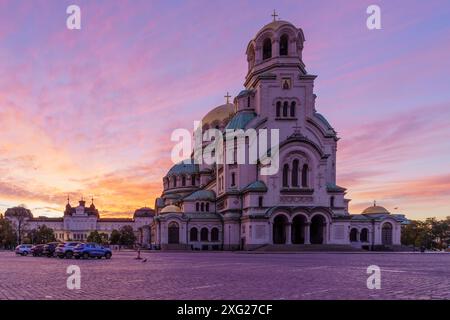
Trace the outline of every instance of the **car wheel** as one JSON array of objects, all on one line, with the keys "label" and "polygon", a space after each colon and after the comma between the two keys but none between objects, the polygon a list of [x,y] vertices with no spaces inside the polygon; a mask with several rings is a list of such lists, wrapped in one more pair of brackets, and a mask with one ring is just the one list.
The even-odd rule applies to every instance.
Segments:
[{"label": "car wheel", "polygon": [[101,256],[97,256],[97,259],[101,259],[102,257]]},{"label": "car wheel", "polygon": [[71,251],[67,251],[69,252],[66,252],[65,256],[67,259],[71,259],[73,255],[73,253]]},{"label": "car wheel", "polygon": [[64,259],[64,255],[59,255],[57,256],[61,259]]},{"label": "car wheel", "polygon": [[84,253],[83,256],[84,259],[89,259],[89,254],[88,253]]},{"label": "car wheel", "polygon": [[22,255],[27,256],[28,254],[28,252],[26,251],[22,253],[24,254]]},{"label": "car wheel", "polygon": [[111,257],[111,252],[110,254],[109,252],[105,254],[105,258],[108,259],[112,258]]},{"label": "car wheel", "polygon": [[73,256],[76,258],[74,259],[78,259],[76,260],[80,259],[80,256],[76,255],[78,256]]}]

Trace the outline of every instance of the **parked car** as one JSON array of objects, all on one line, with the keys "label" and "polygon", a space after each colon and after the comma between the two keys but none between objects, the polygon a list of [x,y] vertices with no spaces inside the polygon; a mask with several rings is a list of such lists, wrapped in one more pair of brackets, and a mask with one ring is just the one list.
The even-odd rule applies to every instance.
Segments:
[{"label": "parked car", "polygon": [[87,243],[85,244],[80,244],[74,248],[73,253],[74,257],[77,259],[81,258],[86,259],[93,257],[91,258],[96,258],[100,259],[103,257],[107,258],[105,259],[110,259],[112,255],[112,251],[108,248],[106,248],[99,244],[93,243]]},{"label": "parked car", "polygon": [[30,244],[20,244],[22,245],[18,245],[15,249],[15,253],[20,255],[25,256],[31,253],[31,251],[32,245]]},{"label": "parked car", "polygon": [[42,256],[43,254],[44,248],[44,244],[37,244],[39,245],[35,245],[31,247],[31,252],[33,256]]},{"label": "parked car", "polygon": [[51,242],[44,245],[43,254],[44,255],[48,257],[53,257],[55,255],[55,251],[56,247],[61,243],[58,242]]},{"label": "parked car", "polygon": [[56,256],[60,258],[64,258],[71,259],[73,255],[75,247],[81,243],[79,242],[67,242],[60,244],[56,247],[55,252]]}]

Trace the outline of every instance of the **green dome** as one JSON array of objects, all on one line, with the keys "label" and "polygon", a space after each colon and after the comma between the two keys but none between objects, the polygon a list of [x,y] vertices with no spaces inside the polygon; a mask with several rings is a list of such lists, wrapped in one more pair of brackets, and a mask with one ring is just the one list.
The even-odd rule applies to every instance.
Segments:
[{"label": "green dome", "polygon": [[267,187],[265,183],[263,181],[257,180],[259,181],[255,181],[246,186],[242,191],[244,192],[248,191],[261,192],[265,192],[267,191]]},{"label": "green dome", "polygon": [[181,162],[173,166],[169,171],[166,176],[174,175],[187,174],[192,174],[197,173],[199,172],[199,168],[198,164],[193,164],[191,159],[191,163],[187,163]]},{"label": "green dome", "polygon": [[245,129],[248,123],[256,117],[256,114],[253,112],[239,112],[233,117],[226,127],[226,129],[238,130],[239,129]]},{"label": "green dome", "polygon": [[189,195],[185,198],[183,199],[186,201],[194,201],[201,200],[214,201],[216,197],[214,191],[208,190],[198,190]]}]

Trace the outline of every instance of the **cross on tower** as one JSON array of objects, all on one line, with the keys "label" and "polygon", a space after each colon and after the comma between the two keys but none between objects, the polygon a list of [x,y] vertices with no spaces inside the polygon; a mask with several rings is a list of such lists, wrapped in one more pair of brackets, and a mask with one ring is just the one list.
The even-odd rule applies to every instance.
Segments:
[{"label": "cross on tower", "polygon": [[226,99],[226,103],[229,104],[229,98],[231,98],[231,95],[230,97],[229,92],[226,92],[228,93],[224,96]]},{"label": "cross on tower", "polygon": [[275,22],[277,17],[278,17],[278,15],[275,10],[274,8],[273,14],[271,16],[273,17],[273,21]]}]

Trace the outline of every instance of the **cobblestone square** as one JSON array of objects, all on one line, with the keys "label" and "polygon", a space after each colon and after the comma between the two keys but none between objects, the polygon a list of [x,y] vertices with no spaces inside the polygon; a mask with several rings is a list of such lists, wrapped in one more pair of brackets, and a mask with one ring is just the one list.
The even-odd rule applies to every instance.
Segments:
[{"label": "cobblestone square", "polygon": [[[129,251],[115,252],[111,260],[65,260],[54,258],[17,256],[13,253],[2,251],[0,255],[0,299],[209,299],[428,299],[450,299],[450,254],[390,253],[317,253],[287,254],[256,254],[221,252],[214,253],[192,252],[146,252],[141,255],[146,260],[135,260],[136,253]],[[66,286],[67,276],[66,271],[68,266],[73,264],[81,267],[81,290],[69,290]],[[381,290],[369,290],[366,285],[368,276],[366,268],[370,265],[378,265],[381,269]]]}]

